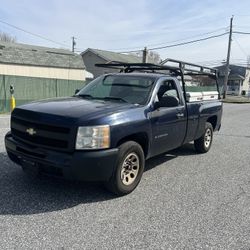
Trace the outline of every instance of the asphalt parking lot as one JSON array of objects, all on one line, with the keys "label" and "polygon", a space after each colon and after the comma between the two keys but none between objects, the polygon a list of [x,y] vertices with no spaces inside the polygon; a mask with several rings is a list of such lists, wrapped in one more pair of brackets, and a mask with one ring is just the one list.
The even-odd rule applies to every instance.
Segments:
[{"label": "asphalt parking lot", "polygon": [[250,249],[250,104],[225,104],[221,131],[215,134],[213,144],[210,152],[202,155],[197,155],[190,144],[148,161],[141,183],[133,193],[127,196],[118,198],[109,193],[97,184],[76,183],[50,178],[43,178],[36,180],[31,180],[26,177],[18,166],[14,164],[7,158],[3,143],[4,135],[8,130],[8,117],[0,115],[0,249],[171,249]]}]

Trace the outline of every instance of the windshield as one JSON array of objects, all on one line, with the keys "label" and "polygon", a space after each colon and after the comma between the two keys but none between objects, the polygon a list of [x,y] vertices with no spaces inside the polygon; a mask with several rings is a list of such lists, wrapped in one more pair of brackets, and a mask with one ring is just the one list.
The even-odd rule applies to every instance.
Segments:
[{"label": "windshield", "polygon": [[134,104],[146,104],[147,101],[154,82],[155,78],[148,76],[121,75],[106,75],[97,78],[91,82],[86,86],[78,92],[76,96],[92,99],[99,99],[113,101],[120,101],[129,103]]}]

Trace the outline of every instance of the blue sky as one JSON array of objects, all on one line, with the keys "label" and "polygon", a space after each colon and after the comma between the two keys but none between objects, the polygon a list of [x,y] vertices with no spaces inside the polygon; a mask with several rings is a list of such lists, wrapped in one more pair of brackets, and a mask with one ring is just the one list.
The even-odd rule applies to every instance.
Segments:
[{"label": "blue sky", "polygon": [[[8,22],[21,28],[59,42],[70,49],[72,35],[77,38],[77,50],[82,51],[89,47],[117,51],[124,51],[138,49],[145,46],[149,48],[186,41],[223,33],[228,30],[230,16],[234,15],[234,30],[250,32],[250,0],[231,1],[233,0],[224,1],[204,0],[205,1],[183,0],[174,1],[166,0],[139,0],[135,1],[129,0],[125,1],[119,0],[93,0],[89,1],[81,0],[64,1],[54,0],[33,1],[29,0],[0,0],[0,21]],[[157,50],[163,59],[168,57],[190,61],[212,64],[221,61],[226,58],[228,35],[218,38],[199,43],[166,49]],[[234,33],[232,47],[232,62],[239,63],[245,63],[247,57],[250,53],[250,35],[238,35]],[[55,43],[49,42],[22,32],[0,22],[0,30],[16,37],[18,42],[51,47],[63,47]]]}]

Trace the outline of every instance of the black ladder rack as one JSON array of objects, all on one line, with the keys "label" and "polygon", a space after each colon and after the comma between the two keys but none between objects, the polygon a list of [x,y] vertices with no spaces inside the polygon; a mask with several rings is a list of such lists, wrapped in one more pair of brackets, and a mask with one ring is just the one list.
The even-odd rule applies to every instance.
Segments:
[{"label": "black ladder rack", "polygon": [[160,65],[165,66],[171,64],[171,67],[174,63],[178,67],[174,66],[183,72],[183,74],[187,74],[188,75],[193,74],[197,74],[210,75],[217,76],[218,72],[218,70],[216,69],[191,63],[173,59],[167,58],[160,63]]},{"label": "black ladder rack", "polygon": [[178,73],[178,70],[180,70],[176,67],[166,66],[157,64],[147,63],[117,63],[109,62],[105,64],[95,64],[95,66],[100,67],[116,69],[120,70],[120,72],[129,73],[136,71],[149,72],[166,71],[166,70],[171,72]]},{"label": "black ladder rack", "polygon": [[178,76],[185,75],[204,75],[217,76],[217,70],[212,68],[206,67],[199,65],[182,61],[177,60],[168,58],[168,59],[163,60],[160,64],[146,63],[119,63],[111,61],[107,63],[103,64],[95,64],[95,66],[100,67],[116,69],[120,70],[120,72],[128,73],[136,71],[139,71],[151,73],[160,73],[158,72],[164,73],[166,73],[161,71],[168,71],[167,75],[168,74],[174,74]]}]

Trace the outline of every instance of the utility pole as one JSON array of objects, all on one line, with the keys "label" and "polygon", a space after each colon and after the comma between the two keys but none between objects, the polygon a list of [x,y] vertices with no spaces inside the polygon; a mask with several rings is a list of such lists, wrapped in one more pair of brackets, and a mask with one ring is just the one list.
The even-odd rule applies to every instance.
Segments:
[{"label": "utility pole", "polygon": [[147,59],[148,53],[147,47],[145,47],[143,51],[142,63],[147,63]]},{"label": "utility pole", "polygon": [[76,44],[75,39],[76,39],[73,35],[72,40],[72,51],[74,54],[75,50],[75,46]]},{"label": "utility pole", "polygon": [[230,57],[231,49],[232,35],[232,31],[233,17],[235,16],[232,16],[230,20],[230,27],[229,36],[228,47],[227,58],[225,70],[224,84],[223,99],[227,98],[226,97],[227,91],[228,77],[229,73]]}]

